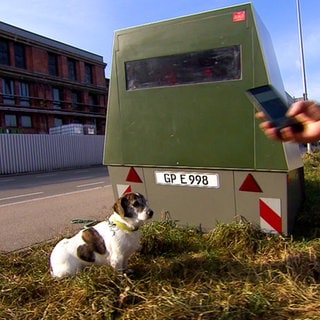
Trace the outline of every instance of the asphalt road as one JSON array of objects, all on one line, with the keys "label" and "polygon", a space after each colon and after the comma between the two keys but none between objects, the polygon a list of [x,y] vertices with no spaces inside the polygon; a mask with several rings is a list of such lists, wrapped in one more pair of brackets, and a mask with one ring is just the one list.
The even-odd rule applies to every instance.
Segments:
[{"label": "asphalt road", "polygon": [[94,167],[90,168],[16,176],[0,176],[0,251],[7,252],[19,250],[40,242],[64,236],[69,236],[82,227],[82,225],[69,223],[73,219],[82,218],[102,220],[110,213],[114,200],[110,181],[106,167]]}]

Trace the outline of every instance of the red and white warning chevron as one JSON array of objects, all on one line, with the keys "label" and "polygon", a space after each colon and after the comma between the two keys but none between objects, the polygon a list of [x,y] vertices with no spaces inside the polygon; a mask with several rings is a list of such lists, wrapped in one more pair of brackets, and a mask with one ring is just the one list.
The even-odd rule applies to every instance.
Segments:
[{"label": "red and white warning chevron", "polygon": [[275,198],[261,198],[259,199],[260,221],[260,225],[262,230],[267,232],[278,233],[282,233],[282,228],[281,205],[281,199]]}]

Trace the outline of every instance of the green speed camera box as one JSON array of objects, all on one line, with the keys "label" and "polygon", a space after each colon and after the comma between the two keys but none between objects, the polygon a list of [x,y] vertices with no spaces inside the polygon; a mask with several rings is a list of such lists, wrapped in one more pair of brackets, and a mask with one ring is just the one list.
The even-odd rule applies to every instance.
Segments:
[{"label": "green speed camera box", "polygon": [[270,83],[285,96],[285,91],[269,35],[250,3],[235,6],[130,28],[115,32],[107,117],[104,162],[109,167],[115,198],[130,190],[144,193],[155,211],[166,212],[183,224],[201,224],[203,228],[212,228],[216,222],[230,222],[237,216],[242,216],[268,231],[284,233],[291,233],[295,215],[302,201],[303,189],[303,170],[298,145],[289,143],[280,143],[267,139],[259,128],[254,107],[245,95],[246,89]]}]

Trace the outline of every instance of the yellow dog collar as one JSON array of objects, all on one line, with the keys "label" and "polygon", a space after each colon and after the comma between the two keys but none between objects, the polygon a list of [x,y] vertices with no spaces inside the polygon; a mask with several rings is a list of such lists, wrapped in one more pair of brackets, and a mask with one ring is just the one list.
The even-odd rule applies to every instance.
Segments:
[{"label": "yellow dog collar", "polygon": [[126,224],[115,219],[113,218],[115,217],[110,217],[110,221],[119,228],[125,231],[132,232],[137,230],[134,230],[126,225]]}]

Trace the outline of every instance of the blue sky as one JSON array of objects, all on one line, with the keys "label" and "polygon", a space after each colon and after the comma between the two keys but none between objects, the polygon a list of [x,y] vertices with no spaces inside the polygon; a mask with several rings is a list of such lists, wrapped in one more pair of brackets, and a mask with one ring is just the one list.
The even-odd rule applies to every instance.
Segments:
[{"label": "blue sky", "polygon": [[[158,1],[144,0],[29,0],[2,1],[0,8],[0,20],[7,23],[103,56],[104,60],[108,65],[106,69],[106,76],[110,75],[113,35],[115,30],[137,25],[223,7],[251,1],[221,0],[164,0]],[[296,97],[302,96],[303,91],[301,71],[296,6],[296,0],[252,0],[253,5],[267,28],[271,36],[285,87],[290,94]],[[320,0],[300,0],[307,82],[308,98],[320,101],[320,21],[319,17],[320,7]]]}]

